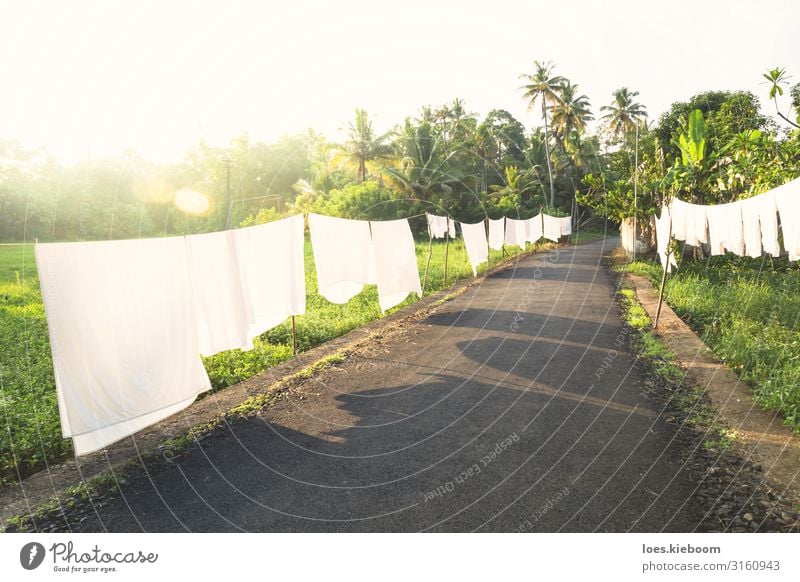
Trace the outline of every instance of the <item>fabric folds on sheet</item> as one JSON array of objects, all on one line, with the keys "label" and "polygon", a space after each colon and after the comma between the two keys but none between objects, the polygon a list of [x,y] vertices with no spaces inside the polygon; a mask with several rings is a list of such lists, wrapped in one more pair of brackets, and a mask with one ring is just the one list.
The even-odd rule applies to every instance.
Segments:
[{"label": "fabric folds on sheet", "polygon": [[561,227],[560,231],[562,236],[567,236],[572,234],[572,216],[568,216],[566,217],[562,217],[558,220],[560,220]]},{"label": "fabric folds on sheet", "polygon": [[433,238],[444,238],[447,233],[451,239],[455,239],[456,235],[455,222],[447,217],[445,216],[440,216],[426,213],[426,216],[430,233]]},{"label": "fabric folds on sheet", "polygon": [[292,315],[303,315],[306,311],[306,296],[304,254],[304,219],[302,215],[295,216],[261,225],[242,228],[232,231],[237,255],[244,305],[248,323],[247,336],[249,341],[281,323]]},{"label": "fabric folds on sheet", "polygon": [[756,197],[738,201],[742,218],[743,239],[746,255],[753,258],[760,257],[762,253],[762,239],[759,215],[759,201]]},{"label": "fabric folds on sheet", "polygon": [[37,244],[35,250],[52,351],[59,408],[63,436],[73,438],[76,455],[88,454],[155,423],[186,407],[211,386],[201,360],[194,300],[186,242],[182,236],[169,238],[102,242]]},{"label": "fabric folds on sheet", "polygon": [[504,241],[505,245],[510,246],[516,245],[523,249],[525,248],[525,243],[527,239],[526,230],[526,221],[509,218],[506,218],[506,224]]},{"label": "fabric folds on sheet", "polygon": [[758,201],[757,205],[761,234],[761,242],[763,251],[775,257],[780,256],[780,245],[778,235],[778,229],[777,210],[774,191],[770,191],[754,198]]},{"label": "fabric folds on sheet", "polygon": [[466,251],[473,271],[473,275],[477,275],[477,267],[482,263],[488,261],[489,250],[488,248],[485,223],[483,221],[476,224],[460,223]]},{"label": "fabric folds on sheet", "polygon": [[773,190],[775,203],[779,212],[785,249],[788,254],[789,260],[794,261],[800,259],[800,177]]},{"label": "fabric folds on sheet", "polygon": [[369,221],[363,221],[330,217],[310,213],[308,218],[318,283],[319,294],[332,302],[339,304],[346,303],[361,291],[365,285],[376,283],[376,272],[369,225]]},{"label": "fabric folds on sheet", "polygon": [[544,235],[543,231],[542,216],[541,213],[536,216],[531,218],[526,221],[526,240],[533,244],[537,243]]},{"label": "fabric folds on sheet", "polygon": [[248,318],[245,306],[235,240],[233,230],[206,234],[193,235],[185,237],[194,294],[200,354],[208,356],[227,350],[238,349],[252,349],[252,338],[248,337]]},{"label": "fabric folds on sheet", "polygon": [[671,219],[668,207],[663,206],[660,217],[655,219],[655,226],[657,247],[657,251],[662,267],[666,268],[668,274],[672,269],[678,267],[673,253],[668,255],[668,249],[671,238]]},{"label": "fabric folds on sheet", "polygon": [[556,243],[561,237],[562,226],[559,218],[550,216],[544,213],[543,218],[543,237]]},{"label": "fabric folds on sheet", "polygon": [[494,250],[501,250],[505,242],[505,238],[506,218],[501,218],[496,220],[488,219],[489,231],[488,239],[489,247]]},{"label": "fabric folds on sheet", "polygon": [[377,283],[380,308],[384,312],[400,303],[411,293],[421,296],[422,292],[413,236],[407,219],[387,221],[374,221],[370,222],[377,274]]}]

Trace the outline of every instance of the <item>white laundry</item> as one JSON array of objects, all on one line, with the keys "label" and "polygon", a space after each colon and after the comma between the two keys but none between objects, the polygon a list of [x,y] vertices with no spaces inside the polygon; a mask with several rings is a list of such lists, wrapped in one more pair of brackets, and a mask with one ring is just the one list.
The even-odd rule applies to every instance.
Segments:
[{"label": "white laundry", "polygon": [[444,238],[447,233],[452,240],[456,237],[455,222],[447,217],[445,216],[440,216],[426,213],[429,230],[432,238]]},{"label": "white laundry", "polygon": [[674,239],[681,241],[685,241],[687,237],[687,224],[688,204],[676,198],[673,198],[670,204],[669,208],[672,225],[672,235]]},{"label": "white laundry", "polygon": [[560,218],[561,228],[561,236],[567,236],[572,234],[572,216],[568,216]]},{"label": "white laundry", "polygon": [[683,240],[688,244],[694,246],[699,246],[709,242],[707,225],[706,210],[706,206],[687,203],[674,197],[670,209],[674,232],[673,237],[679,240]]},{"label": "white laundry", "polygon": [[756,197],[761,234],[761,243],[764,252],[776,257],[780,255],[780,245],[778,237],[778,230],[777,211],[774,191],[770,191]]},{"label": "white laundry", "polygon": [[724,231],[725,233],[725,250],[739,256],[744,256],[745,252],[745,247],[743,226],[741,209],[741,205],[737,203],[729,203],[723,205],[725,214],[726,227]]},{"label": "white laundry", "polygon": [[376,283],[376,272],[369,225],[369,221],[363,221],[329,217],[310,213],[308,218],[317,276],[319,294],[334,303],[341,304],[346,303],[363,289],[364,285]]},{"label": "white laundry", "polygon": [[543,237],[556,243],[560,239],[562,227],[561,222],[559,218],[547,215],[543,215]]},{"label": "white laundry", "polygon": [[657,248],[657,252],[661,263],[666,269],[668,273],[678,266],[673,253],[668,254],[668,250],[671,238],[671,219],[668,207],[663,205],[660,217],[655,219],[655,225]]},{"label": "white laundry", "polygon": [[746,255],[753,258],[760,257],[762,253],[761,232],[759,214],[759,201],[756,197],[737,201],[740,208],[742,219],[743,237]]},{"label": "white laundry", "polygon": [[468,257],[473,270],[473,274],[477,276],[477,269],[478,265],[488,260],[489,252],[487,240],[485,223],[483,221],[475,224],[460,223],[465,246]]},{"label": "white laundry", "polygon": [[526,240],[533,244],[537,243],[543,236],[542,214],[540,214],[527,220],[526,231]]},{"label": "white laundry", "polygon": [[416,254],[414,239],[407,219],[388,221],[374,221],[370,222],[377,274],[377,282],[380,308],[384,312],[400,303],[412,292],[421,297],[422,293]]},{"label": "white laundry", "polygon": [[509,218],[505,218],[506,222],[504,242],[505,245],[510,246],[516,245],[523,249],[525,248],[526,234],[526,221]]},{"label": "white laundry", "polygon": [[[501,250],[505,242],[505,218],[501,218],[496,220],[488,219],[489,227],[489,236],[488,240],[490,249]],[[463,235],[463,228],[462,233]]]},{"label": "white laundry", "polygon": [[289,316],[306,314],[306,297],[304,255],[304,220],[302,215],[295,216],[261,225],[238,229],[233,231],[245,308],[248,323],[247,336],[249,341],[286,320]]},{"label": "white laundry", "polygon": [[726,246],[726,241],[728,237],[728,204],[710,206],[706,209],[706,213],[709,233],[709,242],[710,252],[712,256],[716,256],[725,254]]},{"label": "white laundry", "polygon": [[35,250],[51,343],[62,432],[65,437],[72,437],[76,455],[88,454],[159,421],[188,406],[198,395],[211,387],[200,357],[196,318],[186,243],[183,237],[103,242],[38,244]]},{"label": "white laundry", "polygon": [[789,256],[789,260],[794,261],[800,259],[800,179],[796,179],[773,190],[774,199],[780,215],[781,227],[785,249]]},{"label": "white laundry", "polygon": [[216,232],[216,233],[193,235],[185,237],[195,302],[199,348],[201,355],[208,356],[227,350],[238,349],[252,349],[252,342],[248,335],[248,320],[243,294],[233,231]]}]

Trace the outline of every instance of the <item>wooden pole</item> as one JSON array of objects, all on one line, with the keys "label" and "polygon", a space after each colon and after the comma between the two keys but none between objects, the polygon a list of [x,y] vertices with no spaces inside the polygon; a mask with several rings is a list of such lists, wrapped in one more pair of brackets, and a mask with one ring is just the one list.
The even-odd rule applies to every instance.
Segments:
[{"label": "wooden pole", "polygon": [[296,318],[293,314],[291,318],[292,324],[292,343],[293,355],[297,355],[297,343],[296,338],[297,340],[296,331]]},{"label": "wooden pole", "polygon": [[421,299],[424,295],[426,287],[429,270],[430,263],[432,255],[432,245],[433,239],[429,223],[427,217],[427,211],[425,214],[428,226],[429,238],[429,250],[427,258],[423,281],[422,288],[422,294],[420,297]]},{"label": "wooden pole", "polygon": [[448,268],[449,242],[450,238],[449,233],[449,225],[450,219],[448,215],[447,219],[447,228],[445,234],[446,245],[445,250],[444,275],[444,287],[447,288]]}]

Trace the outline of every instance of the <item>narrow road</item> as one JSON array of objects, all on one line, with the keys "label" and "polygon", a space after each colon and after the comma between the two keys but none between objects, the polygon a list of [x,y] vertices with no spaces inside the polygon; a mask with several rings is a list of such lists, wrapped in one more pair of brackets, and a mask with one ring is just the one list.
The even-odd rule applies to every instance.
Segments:
[{"label": "narrow road", "polygon": [[438,308],[432,315],[304,384],[298,396],[285,400],[203,442],[179,461],[127,480],[115,497],[97,505],[74,530],[92,531],[691,531],[701,519],[692,498],[693,484],[682,468],[670,425],[664,422],[657,405],[643,396],[641,373],[634,364],[614,297],[614,277],[600,262],[616,239],[530,256]]}]

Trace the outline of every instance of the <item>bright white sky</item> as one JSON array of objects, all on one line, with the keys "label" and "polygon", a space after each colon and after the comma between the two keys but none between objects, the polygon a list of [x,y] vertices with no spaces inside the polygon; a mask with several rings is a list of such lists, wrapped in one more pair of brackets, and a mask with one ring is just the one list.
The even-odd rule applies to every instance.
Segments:
[{"label": "bright white sky", "polygon": [[611,92],[624,84],[638,91],[651,116],[657,116],[672,103],[706,89],[751,89],[766,103],[767,86],[759,82],[766,68],[782,66],[800,82],[800,3],[792,0],[770,0],[757,2],[677,0],[663,3],[613,0],[599,2],[406,0],[399,2],[341,0],[265,2],[91,1],[1,1],[0,11],[0,138],[15,138],[30,146],[43,146],[65,161],[117,154],[131,147],[153,161],[175,161],[201,137],[218,146],[246,130],[255,139],[267,141],[311,127],[336,140],[355,107],[366,108],[384,131],[427,104],[439,105],[461,96],[470,110],[483,114],[494,108],[506,108],[528,127],[539,123],[520,98],[519,74],[531,71],[534,59],[551,60],[590,97],[595,112],[610,101]]}]

